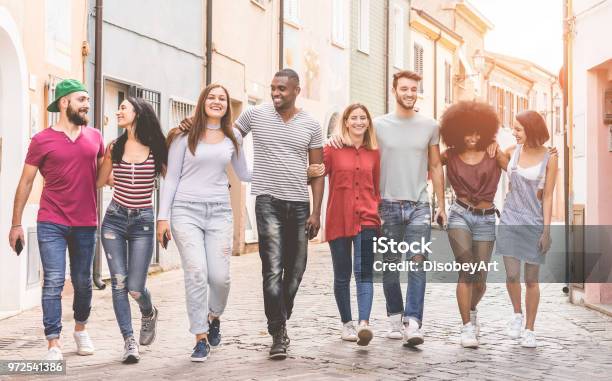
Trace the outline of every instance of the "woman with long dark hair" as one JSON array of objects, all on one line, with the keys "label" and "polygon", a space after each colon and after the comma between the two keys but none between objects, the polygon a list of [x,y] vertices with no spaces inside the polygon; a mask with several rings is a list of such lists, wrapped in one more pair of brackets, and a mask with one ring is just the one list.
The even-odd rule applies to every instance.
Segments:
[{"label": "woman with long dark hair", "polygon": [[[544,143],[550,138],[545,120],[538,112],[529,110],[519,113],[516,117],[513,134],[517,141],[517,145],[506,150],[503,155],[506,163],[510,186],[505,201],[499,227],[496,254],[503,256],[506,273],[506,285],[513,307],[514,312],[508,324],[507,334],[516,340],[522,336],[521,346],[535,349],[537,345],[534,327],[540,296],[539,287],[539,266],[545,262],[545,256],[551,245],[550,228],[552,213],[553,190],[555,186],[558,162],[557,155],[545,147]],[[521,286],[520,282],[521,262],[524,262],[524,277],[526,288],[525,302],[526,306],[526,315],[524,319],[521,303]]]},{"label": "woman with long dark hair", "polygon": [[133,334],[130,305],[128,297],[128,292],[139,305],[142,316],[139,341],[140,345],[149,345],[155,340],[158,310],[152,303],[151,296],[145,285],[154,246],[154,216],[152,206],[152,195],[157,177],[165,172],[168,155],[163,132],[156,114],[151,105],[141,98],[129,97],[121,103],[117,115],[118,126],[126,131],[107,148],[102,166],[98,172],[97,187],[112,182],[114,187],[113,198],[107,209],[101,228],[101,238],[111,275],[113,305],[117,321],[124,340],[124,350],[122,361],[126,363],[137,363],[140,358],[138,346]]},{"label": "woman with long dark hair", "polygon": [[174,237],[181,257],[185,280],[187,310],[190,323],[190,332],[195,335],[196,343],[190,360],[200,362],[207,359],[211,346],[218,346],[221,340],[220,317],[226,306],[230,285],[230,258],[232,253],[233,221],[228,187],[229,183],[226,167],[231,164],[241,181],[250,181],[251,174],[247,166],[240,132],[232,126],[230,98],[226,89],[218,84],[211,84],[204,89],[199,98],[190,130],[184,133],[175,128],[168,136],[169,149],[168,170],[163,187],[157,224],[157,238],[162,243]]},{"label": "woman with long dark hair", "polygon": [[[448,149],[442,153],[442,160],[447,168],[447,177],[457,198],[450,208],[448,224],[448,236],[456,262],[476,264],[489,262],[495,242],[496,216],[497,210],[493,203],[501,174],[502,162],[499,158],[490,155],[485,151],[493,143],[500,124],[495,111],[489,104],[471,101],[463,101],[449,106],[442,117],[440,131],[441,136]],[[486,272],[478,271],[473,274],[460,270],[455,293],[462,321],[461,336],[462,347],[475,348],[479,345],[478,338],[480,327],[477,316],[477,307],[486,290]]]}]

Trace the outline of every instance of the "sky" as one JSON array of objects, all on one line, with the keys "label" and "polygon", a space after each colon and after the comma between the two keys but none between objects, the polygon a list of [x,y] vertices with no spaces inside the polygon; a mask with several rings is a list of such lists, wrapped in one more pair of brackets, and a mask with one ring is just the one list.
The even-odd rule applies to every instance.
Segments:
[{"label": "sky", "polygon": [[485,40],[485,50],[530,60],[557,75],[563,63],[562,16],[562,0],[467,0],[494,24],[494,28],[487,33]]}]

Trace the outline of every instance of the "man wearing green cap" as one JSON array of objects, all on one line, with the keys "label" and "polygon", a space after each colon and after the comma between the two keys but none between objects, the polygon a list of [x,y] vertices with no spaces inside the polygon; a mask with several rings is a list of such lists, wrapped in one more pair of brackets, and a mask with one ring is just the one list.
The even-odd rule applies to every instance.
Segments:
[{"label": "man wearing green cap", "polygon": [[83,84],[76,80],[65,80],[56,85],[54,101],[47,107],[47,111],[60,113],[59,122],[32,136],[21,177],[15,196],[12,223],[9,238],[10,244],[13,249],[25,243],[21,221],[24,207],[30,194],[36,174],[40,170],[44,182],[37,219],[37,236],[44,276],[42,295],[43,321],[49,350],[45,359],[58,360],[63,359],[59,340],[62,327],[61,294],[65,282],[66,252],[68,248],[70,263],[70,273],[74,291],[73,307],[75,323],[74,337],[79,355],[93,355],[94,348],[85,327],[90,313],[92,294],[92,263],[95,249],[97,220],[96,179],[97,169],[102,160],[104,152],[103,138],[99,131],[88,126],[89,96]]}]

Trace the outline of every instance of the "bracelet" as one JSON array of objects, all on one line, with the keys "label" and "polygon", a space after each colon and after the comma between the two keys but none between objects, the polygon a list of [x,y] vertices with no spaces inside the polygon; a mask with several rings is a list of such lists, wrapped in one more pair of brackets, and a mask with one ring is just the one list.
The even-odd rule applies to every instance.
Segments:
[{"label": "bracelet", "polygon": [[13,225],[12,224],[11,229],[13,228],[20,227],[23,225],[19,224],[15,224],[17,225]]}]

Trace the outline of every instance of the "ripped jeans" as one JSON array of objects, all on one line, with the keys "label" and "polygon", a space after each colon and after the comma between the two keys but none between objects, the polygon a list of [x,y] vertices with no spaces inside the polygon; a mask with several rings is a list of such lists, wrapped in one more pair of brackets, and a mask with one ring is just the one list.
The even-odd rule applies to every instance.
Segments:
[{"label": "ripped jeans", "polygon": [[233,237],[233,219],[231,205],[227,202],[194,202],[175,200],[171,212],[171,230],[180,254],[184,275],[187,311],[190,324],[190,332],[195,335],[207,333],[209,328],[208,314],[218,317],[223,313],[227,303],[231,283],[230,272],[230,261],[232,253]]},{"label": "ripped jeans", "polygon": [[153,311],[150,293],[145,287],[146,280],[154,246],[154,218],[152,208],[134,209],[124,207],[113,200],[108,207],[101,228],[101,239],[111,276],[113,305],[116,318],[122,335],[126,338],[133,335],[131,320],[131,312],[128,293],[136,300],[143,316],[150,316]]}]

